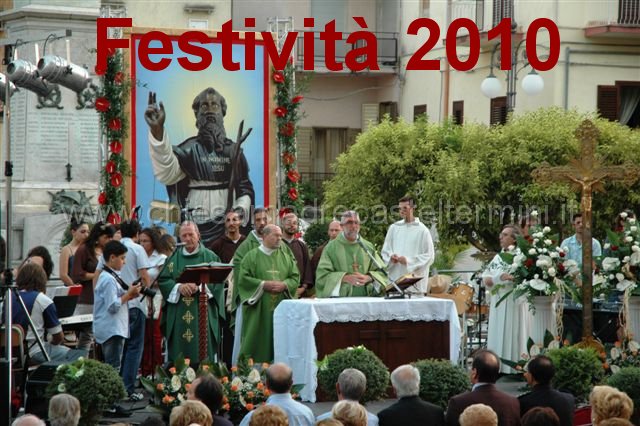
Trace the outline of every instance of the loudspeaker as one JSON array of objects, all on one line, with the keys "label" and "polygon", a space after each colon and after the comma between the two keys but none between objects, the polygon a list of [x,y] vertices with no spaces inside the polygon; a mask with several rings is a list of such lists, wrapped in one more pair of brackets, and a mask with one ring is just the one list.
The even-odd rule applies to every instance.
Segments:
[{"label": "loudspeaker", "polygon": [[48,418],[48,400],[46,396],[46,389],[51,382],[59,365],[65,362],[55,361],[45,363],[41,364],[38,368],[29,375],[25,388],[26,392],[26,397],[25,412],[29,414],[33,414],[42,419]]}]

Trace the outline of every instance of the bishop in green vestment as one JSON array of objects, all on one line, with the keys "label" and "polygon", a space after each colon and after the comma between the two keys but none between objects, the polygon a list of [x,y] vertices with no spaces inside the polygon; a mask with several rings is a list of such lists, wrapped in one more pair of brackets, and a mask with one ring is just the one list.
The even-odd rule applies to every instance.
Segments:
[{"label": "bishop in green vestment", "polygon": [[273,328],[273,314],[275,309],[282,300],[292,298],[300,282],[300,276],[295,259],[282,243],[282,232],[277,225],[267,225],[263,231],[263,241],[261,245],[247,253],[241,264],[236,282],[241,300],[243,322],[241,335],[239,356],[252,357],[255,362],[272,362],[274,357]]},{"label": "bishop in green vestment", "polygon": [[192,363],[199,363],[199,324],[201,320],[207,321],[207,357],[211,362],[215,359],[220,338],[219,321],[225,317],[223,289],[223,284],[206,284],[208,291],[207,318],[201,319],[199,314],[198,283],[178,283],[178,278],[188,265],[221,261],[217,255],[200,244],[200,237],[197,226],[191,222],[184,222],[180,227],[179,235],[180,241],[186,245],[177,250],[174,255],[166,260],[167,264],[157,280],[165,302],[162,320],[163,325],[162,329],[167,340],[168,357],[170,362],[175,361],[180,355],[190,359]]},{"label": "bishop in green vestment", "polygon": [[[378,270],[361,244],[363,244],[372,255],[377,256],[373,245],[359,236],[360,226],[359,215],[354,211],[348,211],[343,214],[341,222],[344,231],[324,247],[316,272],[316,294],[318,298],[335,297],[377,296],[381,294],[384,287],[381,283],[387,283],[384,274]],[[378,264],[384,264],[380,258]]]}]

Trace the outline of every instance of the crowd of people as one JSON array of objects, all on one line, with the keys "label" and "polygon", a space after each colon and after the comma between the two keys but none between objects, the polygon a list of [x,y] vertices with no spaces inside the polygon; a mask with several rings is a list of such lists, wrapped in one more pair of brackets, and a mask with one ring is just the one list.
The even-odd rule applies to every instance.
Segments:
[{"label": "crowd of people", "polygon": [[[309,407],[295,400],[291,393],[293,382],[292,371],[287,365],[280,363],[273,364],[266,370],[266,387],[270,396],[265,403],[247,414],[241,421],[240,426],[327,426],[332,425],[355,426],[411,426],[415,425],[480,426],[516,425],[529,426],[573,426],[574,396],[551,388],[551,381],[554,375],[554,367],[550,358],[540,355],[532,359],[525,375],[531,390],[517,398],[498,390],[495,383],[500,374],[500,360],[494,352],[480,349],[473,358],[470,374],[472,389],[450,399],[446,410],[420,398],[421,375],[413,365],[401,365],[392,372],[390,381],[398,400],[376,414],[371,413],[360,403],[366,391],[366,376],[355,368],[345,369],[339,376],[336,386],[338,400],[330,411],[316,417]],[[195,379],[190,386],[186,400],[170,412],[169,426],[212,425],[231,426],[229,420],[217,414],[223,402],[223,386],[213,374],[205,374]],[[628,395],[610,386],[595,386],[590,394],[591,424],[595,426],[620,425],[632,425],[630,420],[634,410],[633,403]],[[68,394],[58,394],[49,401],[49,421],[52,426],[77,426],[80,416],[80,405],[77,399]],[[12,426],[43,426],[45,422],[32,415],[25,415],[15,420]],[[147,426],[164,425],[160,418],[151,416],[140,424]],[[439,380],[434,376],[427,380]]]},{"label": "crowd of people", "polygon": [[[180,245],[160,228],[142,228],[136,220],[128,220],[119,225],[75,223],[71,224],[71,242],[60,251],[60,278],[66,286],[82,285],[75,315],[93,314],[93,323],[79,331],[74,350],[69,348],[52,300],[45,293],[46,282],[54,266],[50,254],[42,247],[33,248],[17,270],[17,285],[37,329],[26,334],[30,358],[33,363],[44,362],[43,351],[53,360],[69,362],[92,351],[120,372],[130,401],[139,401],[144,397],[136,388],[138,375],[152,375],[156,365],[169,364],[184,356],[196,367],[203,360],[223,360],[230,366],[237,357],[251,357],[258,363],[274,361],[273,312],[282,300],[306,297],[345,297],[382,295],[387,282],[409,274],[426,277],[435,256],[430,231],[414,215],[415,203],[409,196],[399,200],[400,220],[389,227],[380,256],[360,232],[360,219],[357,211],[347,211],[328,225],[329,240],[312,255],[299,234],[299,219],[293,212],[282,215],[279,226],[272,223],[269,210],[258,208],[253,211],[253,229],[246,237],[240,233],[242,218],[233,210],[225,215],[225,234],[204,246],[196,223],[185,221],[176,229]],[[529,363],[528,380],[534,391],[519,400],[496,390],[495,383],[501,371],[499,357],[517,360],[526,344],[529,311],[526,306],[509,298],[497,307],[492,296],[487,344],[493,351],[479,351],[471,366],[472,391],[452,398],[446,411],[418,398],[420,375],[410,364],[397,368],[390,377],[399,401],[376,416],[359,405],[367,379],[356,369],[345,370],[336,385],[340,401],[328,412],[316,419],[322,424],[340,420],[344,424],[421,424],[428,418],[430,424],[478,424],[521,424],[544,424],[538,419],[554,417],[552,424],[570,425],[574,399],[549,388],[554,369],[549,359],[541,356]],[[290,398],[291,370],[284,364],[274,364],[266,374],[271,395],[266,406],[248,414],[242,424],[281,424],[260,422],[262,418],[277,418],[278,406],[291,424],[314,424],[316,420],[308,408]],[[219,387],[213,376],[198,378],[189,394],[209,407],[208,417],[197,403],[176,410],[175,418],[202,414],[202,425],[210,421],[224,425],[225,419],[216,416],[220,403],[196,391],[202,386],[215,395]],[[223,283],[184,282],[183,273],[190,267],[221,263],[232,265],[232,271]],[[482,278],[486,288],[513,281],[498,255],[485,270]],[[523,232],[517,225],[507,225],[500,234],[500,246],[506,251]],[[580,231],[581,217],[572,218],[577,233],[566,244],[572,250],[581,250]],[[14,307],[13,320],[28,330],[26,315]],[[128,413],[118,405],[112,406],[109,414],[125,417]],[[426,280],[419,281],[414,290],[421,294],[428,292]],[[604,388],[592,395],[594,405]],[[541,405],[554,411],[534,409]],[[37,345],[36,334],[45,345]]]}]

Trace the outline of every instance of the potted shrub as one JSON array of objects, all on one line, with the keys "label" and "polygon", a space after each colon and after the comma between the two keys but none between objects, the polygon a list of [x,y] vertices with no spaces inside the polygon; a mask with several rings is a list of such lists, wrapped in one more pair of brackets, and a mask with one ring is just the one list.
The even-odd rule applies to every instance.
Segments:
[{"label": "potted shrub", "polygon": [[566,346],[561,348],[548,351],[547,355],[552,359],[556,372],[552,382],[554,388],[573,394],[578,401],[586,401],[594,385],[599,383],[603,380],[604,372],[603,364],[596,351],[591,348],[580,349],[580,348]]},{"label": "potted shrub", "polygon": [[81,408],[80,426],[96,425],[101,417],[103,411],[127,395],[121,378],[116,370],[111,366],[92,359],[80,358],[70,364],[60,365],[47,389],[47,398],[59,393],[67,393],[74,396],[79,400]]},{"label": "potted shrub", "polygon": [[428,359],[416,361],[413,365],[420,371],[420,391],[419,396],[424,400],[432,403],[446,409],[449,399],[454,396],[470,389],[471,383],[468,374],[464,368],[453,364],[448,360]]},{"label": "potted shrub", "polygon": [[330,400],[337,400],[337,395],[335,386],[338,380],[338,377],[343,370],[349,368],[355,368],[363,372],[367,379],[367,384],[365,394],[360,402],[364,404],[369,401],[382,399],[387,396],[387,390],[389,383],[389,370],[380,359],[371,351],[362,346],[351,347],[344,349],[340,349],[325,357],[322,361],[318,361],[318,369],[317,378],[320,389],[328,396]]},{"label": "potted shrub", "polygon": [[624,392],[633,400],[634,408],[634,412],[632,420],[635,424],[639,424],[640,416],[640,368],[636,367],[625,367],[620,369],[609,377],[607,381],[607,384],[618,389],[619,390]]}]

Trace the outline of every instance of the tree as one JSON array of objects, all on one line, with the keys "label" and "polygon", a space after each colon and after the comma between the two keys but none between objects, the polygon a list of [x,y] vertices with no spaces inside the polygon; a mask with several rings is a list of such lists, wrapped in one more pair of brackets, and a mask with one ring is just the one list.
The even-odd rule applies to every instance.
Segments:
[{"label": "tree", "polygon": [[[587,114],[552,107],[538,110],[514,117],[505,125],[488,127],[478,124],[427,123],[423,120],[413,123],[384,121],[359,136],[356,143],[345,153],[339,156],[334,166],[337,175],[325,184],[325,212],[335,214],[350,207],[360,211],[365,237],[380,245],[389,224],[398,219],[395,209],[398,199],[407,194],[414,194],[418,204],[416,215],[429,224],[432,220],[436,220],[441,241],[450,244],[465,238],[477,245],[493,250],[498,248],[497,236],[501,227],[516,220],[518,216],[534,209],[539,211],[543,222],[566,235],[570,234],[571,214],[579,211],[579,196],[563,183],[544,187],[533,182],[531,172],[544,161],[554,165],[563,165],[580,154],[574,131],[585,118],[591,118],[600,131],[597,153],[605,164],[640,163],[640,131]],[[606,194],[596,194],[594,198],[594,236],[602,239],[618,212],[625,208],[636,210],[640,207],[640,183],[629,188],[619,184],[606,184]]]}]

